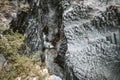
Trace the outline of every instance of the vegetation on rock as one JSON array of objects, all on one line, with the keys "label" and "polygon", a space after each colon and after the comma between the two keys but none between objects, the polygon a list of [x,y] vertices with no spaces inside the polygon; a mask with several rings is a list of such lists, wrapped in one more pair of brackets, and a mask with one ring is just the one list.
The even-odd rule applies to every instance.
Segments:
[{"label": "vegetation on rock", "polygon": [[[18,78],[19,76],[21,79],[22,80],[30,79],[32,77],[37,79],[38,80],[39,80],[40,77],[40,80],[45,80],[45,76],[49,75],[46,73],[47,74],[43,74],[43,71],[45,67],[46,66],[42,65],[42,63],[36,61],[36,56],[34,55],[30,57],[29,57],[26,55],[20,55],[20,53],[19,55],[21,46],[23,43],[23,41],[25,37],[26,36],[17,32],[14,33],[13,31],[8,31],[4,34],[0,34],[0,54],[3,54],[4,55],[6,59],[5,63],[4,63],[2,68],[0,72],[0,80],[13,80]],[[29,50],[28,48],[27,50]],[[36,55],[38,55],[37,53]]]}]

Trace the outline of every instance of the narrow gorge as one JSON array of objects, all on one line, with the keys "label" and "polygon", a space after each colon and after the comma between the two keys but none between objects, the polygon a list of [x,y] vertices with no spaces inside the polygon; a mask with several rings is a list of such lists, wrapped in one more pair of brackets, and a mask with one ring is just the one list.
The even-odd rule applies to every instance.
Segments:
[{"label": "narrow gorge", "polygon": [[34,0],[29,3],[30,5],[30,11],[26,19],[27,25],[28,26],[26,30],[28,36],[25,41],[31,49],[31,53],[35,51],[39,51],[39,50],[43,51],[46,59],[45,60],[46,64],[48,68],[53,70],[56,75],[60,76],[66,80],[119,80],[120,78],[120,45],[120,1],[118,0]]},{"label": "narrow gorge", "polygon": [[[26,54],[29,55],[33,55],[34,53],[38,53],[41,55],[37,58],[42,62],[45,63],[46,66],[50,74],[53,75],[59,76],[61,79],[58,80],[120,80],[120,0],[24,0],[27,1],[30,7],[29,8],[28,12],[26,13],[17,14],[17,26],[16,25],[14,21],[13,21],[12,25],[12,29],[18,29],[18,32],[24,33],[26,34],[26,38],[24,40],[24,44],[27,45],[30,49],[29,53]],[[24,51],[24,45],[23,46],[23,53]],[[54,79],[57,80],[59,79]]]}]

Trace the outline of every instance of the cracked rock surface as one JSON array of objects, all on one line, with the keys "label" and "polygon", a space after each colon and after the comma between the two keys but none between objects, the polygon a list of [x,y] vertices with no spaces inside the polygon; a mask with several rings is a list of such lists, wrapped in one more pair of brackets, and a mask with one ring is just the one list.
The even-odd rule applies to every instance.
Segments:
[{"label": "cracked rock surface", "polygon": [[[68,48],[68,49],[65,56],[66,57],[66,61],[65,61],[67,66],[66,69],[66,80],[119,80],[120,78],[120,71],[119,73],[120,67],[120,51],[119,47],[120,43],[120,14],[119,9],[120,5],[117,0],[87,0],[81,1],[79,0],[79,4],[74,0],[72,1],[66,1],[66,3],[65,10],[63,15],[64,19],[63,21],[65,26],[64,31],[65,31],[65,35],[67,39],[68,43],[67,42]],[[71,78],[68,77],[72,76],[71,77]]]},{"label": "cracked rock surface", "polygon": [[[31,53],[32,53],[39,50],[43,51],[50,50],[50,51],[46,52],[50,54],[44,54],[49,57],[49,58],[46,63],[50,62],[48,61],[54,61],[50,63],[54,65],[47,64],[50,69],[52,66],[59,65],[60,69],[63,69],[64,73],[63,72],[64,76],[63,75],[64,80],[120,80],[120,48],[120,1],[118,0],[31,0],[33,1],[29,2],[30,7],[29,14],[27,17],[25,26],[27,26],[26,33],[27,33],[27,37],[25,41],[25,42],[31,49]],[[49,52],[54,49],[56,53],[56,54],[51,53]],[[55,56],[50,57],[51,55],[52,54]],[[58,67],[54,70],[59,69]],[[55,59],[50,59],[53,58]],[[61,75],[56,75],[59,76]]]}]

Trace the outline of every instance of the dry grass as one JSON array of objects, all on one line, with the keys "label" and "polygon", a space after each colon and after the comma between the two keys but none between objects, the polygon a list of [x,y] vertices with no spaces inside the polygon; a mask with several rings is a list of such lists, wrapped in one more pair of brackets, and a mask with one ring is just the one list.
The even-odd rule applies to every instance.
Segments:
[{"label": "dry grass", "polygon": [[[36,57],[40,56],[39,55],[39,54],[34,55],[29,57],[25,55],[21,55],[18,53],[25,54],[20,51],[21,50],[21,46],[24,44],[23,41],[26,35],[21,34],[17,32],[12,32],[14,31],[10,30],[3,35],[3,32],[8,29],[7,25],[2,23],[2,19],[0,22],[0,54],[3,54],[5,56],[6,60],[6,61],[3,65],[2,69],[0,71],[0,80],[18,80],[19,77],[19,80],[32,80],[29,78],[34,78],[34,77],[38,80],[45,80],[45,79],[48,74],[49,73],[45,73],[45,75],[43,71],[45,67],[45,65],[43,63],[39,62],[37,62]],[[0,18],[4,18],[5,17],[1,15],[4,13],[1,12],[7,11],[8,13],[11,12],[17,11],[11,7],[13,7],[14,6],[10,6],[8,0],[0,0],[0,13],[3,13],[1,14],[0,14]],[[29,8],[29,5],[27,5],[21,9],[24,11],[27,12]],[[29,48],[27,47],[25,52],[29,52]]]},{"label": "dry grass", "polygon": [[23,43],[23,41],[25,37],[25,35],[23,35],[17,32],[13,33],[15,32],[10,31],[10,32],[5,34],[5,35],[0,34],[0,53],[4,55],[7,60],[5,65],[4,63],[2,70],[0,72],[0,80],[14,80],[19,77],[22,79],[20,80],[25,80],[29,79],[28,80],[32,77],[34,77],[38,80],[45,80],[45,77],[49,74],[43,74],[43,70],[45,67],[43,64],[41,67],[41,62],[36,62],[36,56],[34,55],[30,57],[29,57],[25,55],[21,55],[18,53],[20,48]]}]

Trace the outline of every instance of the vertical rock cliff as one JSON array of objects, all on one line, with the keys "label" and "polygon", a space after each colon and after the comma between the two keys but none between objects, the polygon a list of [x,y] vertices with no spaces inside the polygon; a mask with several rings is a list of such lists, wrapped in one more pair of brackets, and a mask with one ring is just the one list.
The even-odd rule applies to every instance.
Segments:
[{"label": "vertical rock cliff", "polygon": [[[119,50],[120,40],[120,15],[119,8],[120,6],[118,1],[116,0],[83,0],[85,1],[79,0],[74,0],[72,1],[66,1],[66,5],[64,1],[64,3],[65,9],[63,15],[64,19],[63,21],[65,26],[64,30],[67,38],[68,44],[67,42],[68,48],[68,49],[66,53],[66,63],[68,71],[66,71],[66,80],[119,80],[120,78],[120,71],[119,73],[120,68],[119,63],[120,65],[120,48]],[[69,77],[72,76],[72,78]],[[75,78],[73,77],[76,76]]]},{"label": "vertical rock cliff", "polygon": [[[120,1],[118,0],[30,0],[29,2],[30,8],[29,13],[26,19],[26,22],[24,26],[27,26],[26,33],[27,33],[27,37],[25,41],[25,42],[30,48],[32,53],[40,50],[46,53],[43,53],[48,56],[45,58],[55,58],[53,59],[46,59],[45,63],[49,63],[49,61],[52,61],[53,65],[57,65],[58,66],[54,68],[56,69],[62,69],[63,71],[64,77],[62,74],[62,78],[63,76],[65,80],[120,80],[120,28]],[[51,67],[50,63],[46,66],[51,69]],[[52,57],[50,57],[51,55],[52,53]]]},{"label": "vertical rock cliff", "polygon": [[46,58],[45,61],[47,67],[50,71],[51,72],[62,77],[63,77],[63,73],[65,58],[65,53],[67,49],[66,38],[64,34],[64,30],[63,21],[63,10],[61,0],[33,0],[29,2],[30,8],[29,13],[25,21],[25,25],[23,26],[27,27],[26,31],[27,35],[27,39],[26,37],[25,42],[28,46],[31,49],[30,54],[34,53],[38,51],[42,51],[44,53],[41,56],[42,59]]}]

